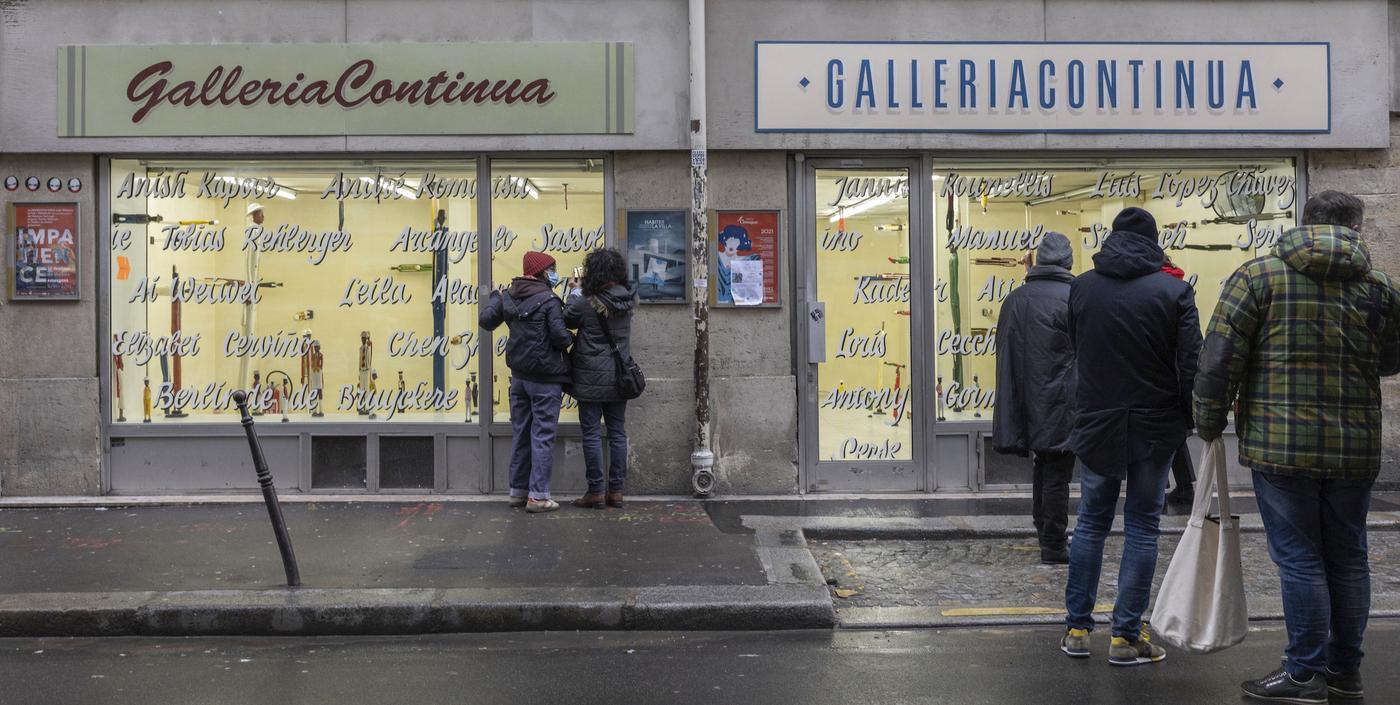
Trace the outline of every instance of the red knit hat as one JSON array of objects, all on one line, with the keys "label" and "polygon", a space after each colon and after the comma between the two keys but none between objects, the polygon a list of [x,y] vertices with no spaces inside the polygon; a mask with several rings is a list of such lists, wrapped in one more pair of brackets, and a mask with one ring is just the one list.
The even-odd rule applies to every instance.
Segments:
[{"label": "red knit hat", "polygon": [[523,258],[523,275],[526,277],[534,277],[551,267],[556,265],[555,259],[548,254],[537,251],[527,251]]}]

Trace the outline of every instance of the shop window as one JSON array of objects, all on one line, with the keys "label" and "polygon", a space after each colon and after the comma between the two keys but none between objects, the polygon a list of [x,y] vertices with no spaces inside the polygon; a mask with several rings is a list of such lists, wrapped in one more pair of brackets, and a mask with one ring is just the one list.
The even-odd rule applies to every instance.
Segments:
[{"label": "shop window", "polygon": [[[935,410],[939,421],[990,421],[996,398],[996,327],[1002,300],[1025,280],[1031,254],[1044,232],[1057,231],[1069,237],[1074,249],[1074,274],[1089,271],[1116,214],[1128,205],[1144,208],[1156,216],[1165,253],[1194,287],[1203,330],[1214,310],[1225,279],[1243,262],[1270,251],[1282,233],[1297,224],[1300,209],[1293,159],[1246,160],[1174,159],[1108,160],[1077,164],[978,163],[938,165],[932,183],[937,279],[935,283]],[[997,482],[1028,482],[1008,475]]]},{"label": "shop window", "polygon": [[[495,160],[491,161],[492,283],[496,286],[509,286],[513,278],[522,276],[522,259],[527,250],[545,251],[556,259],[560,280],[555,293],[566,295],[564,283],[582,263],[587,252],[605,247],[604,161],[597,159],[565,159],[561,160]],[[508,330],[503,327],[495,332],[493,343],[493,382],[490,386],[495,422],[509,422],[510,371],[504,360]],[[577,402],[566,395],[560,420],[577,421]]]},{"label": "shop window", "polygon": [[910,216],[909,177],[907,169],[824,169],[816,171],[816,244],[817,300],[825,302],[825,362],[818,364],[819,458],[824,461],[912,460],[913,454],[912,383],[910,361],[911,341]]},{"label": "shop window", "polygon": [[405,162],[304,160],[181,161],[112,160],[110,176],[110,306],[113,385],[107,392],[113,419],[156,424],[234,421],[229,395],[238,388],[252,390],[254,411],[263,421],[340,422],[463,421],[470,414],[477,381],[477,180],[473,161]]},{"label": "shop window", "polygon": [[379,436],[379,484],[382,489],[431,489],[434,485],[434,441],[432,437],[413,437]]}]

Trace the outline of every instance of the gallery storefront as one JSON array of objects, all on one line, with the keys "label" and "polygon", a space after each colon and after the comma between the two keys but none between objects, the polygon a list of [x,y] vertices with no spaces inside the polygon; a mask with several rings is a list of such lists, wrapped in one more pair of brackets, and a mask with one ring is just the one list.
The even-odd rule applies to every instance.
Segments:
[{"label": "gallery storefront", "polygon": [[[1035,3],[1037,16],[1019,17],[1021,3],[889,3],[901,23],[854,17],[844,39],[816,22],[740,1],[706,2],[709,151],[691,152],[687,124],[685,1],[574,10],[533,3],[533,21],[511,15],[519,41],[494,43],[453,15],[426,33],[374,3],[370,16],[346,16],[347,35],[321,36],[297,19],[269,43],[230,34],[226,44],[175,45],[86,26],[65,43],[4,50],[47,65],[41,77],[0,68],[0,176],[14,178],[6,204],[72,204],[76,230],[68,251],[27,236],[46,216],[10,211],[7,274],[48,300],[12,296],[0,312],[6,330],[0,380],[5,402],[36,410],[0,433],[2,494],[130,494],[246,491],[256,486],[230,393],[252,390],[258,428],[280,489],[313,493],[502,493],[509,445],[504,338],[476,327],[478,302],[517,273],[525,250],[547,250],[566,274],[597,246],[623,247],[642,292],[634,350],[651,383],[629,413],[633,493],[681,494],[690,488],[694,295],[710,301],[713,431],[719,494],[1006,491],[1029,486],[1030,462],[991,451],[997,315],[1045,231],[1069,235],[1078,273],[1087,270],[1117,210],[1139,205],[1157,216],[1163,248],[1194,284],[1203,318],[1214,308],[1223,279],[1297,223],[1306,194],[1329,186],[1360,193],[1372,208],[1370,237],[1400,224],[1380,195],[1392,180],[1388,99],[1386,2],[1352,2],[1341,26],[1297,16],[1245,43],[1199,36],[1200,19],[1225,22],[1258,3],[1215,3],[1151,41],[1103,43],[1093,25],[1131,23],[1125,7],[1069,28],[1050,11],[1079,12],[1086,2]],[[707,272],[689,265],[691,164],[708,167]],[[582,488],[582,456],[567,399],[554,488],[561,494]],[[28,28],[51,27],[61,19],[43,6],[8,9]],[[946,26],[1002,27],[995,41],[967,41]],[[11,97],[29,92],[59,109],[18,112]],[[289,3],[284,13],[311,18],[314,3]],[[1400,257],[1375,245],[1382,269]],[[633,12],[635,28],[603,21]]]}]

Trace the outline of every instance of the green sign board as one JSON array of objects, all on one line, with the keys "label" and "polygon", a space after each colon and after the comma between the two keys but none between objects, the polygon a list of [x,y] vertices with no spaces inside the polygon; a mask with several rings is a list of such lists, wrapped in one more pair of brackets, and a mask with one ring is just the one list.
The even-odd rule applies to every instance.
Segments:
[{"label": "green sign board", "polygon": [[58,136],[63,137],[110,136],[398,135],[539,134],[631,134],[634,128],[634,51],[630,42],[562,42],[556,43],[169,45],[121,46],[66,46],[58,48]]}]

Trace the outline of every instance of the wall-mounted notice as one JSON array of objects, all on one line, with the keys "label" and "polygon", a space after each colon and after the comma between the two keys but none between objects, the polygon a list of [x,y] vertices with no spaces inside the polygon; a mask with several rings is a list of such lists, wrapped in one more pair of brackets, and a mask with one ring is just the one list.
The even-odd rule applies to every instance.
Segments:
[{"label": "wall-mounted notice", "polygon": [[642,303],[686,303],[688,299],[687,283],[688,261],[688,210],[636,210],[626,211],[623,219],[628,253],[629,278],[637,287],[638,300]]},{"label": "wall-mounted notice", "polygon": [[1327,133],[1331,131],[1330,43],[1323,42],[1250,43],[1130,42],[827,42],[759,41],[755,47],[755,129],[760,132],[1154,132]]},{"label": "wall-mounted notice", "polygon": [[[717,305],[775,306],[779,304],[779,236],[780,212],[776,210],[755,211],[715,211],[712,220],[712,232],[716,233],[711,255],[714,262],[715,283],[712,302]],[[755,291],[755,277],[761,278],[761,290]],[[757,266],[751,265],[735,264],[743,262],[757,262]],[[754,300],[760,293],[762,300]],[[742,281],[736,282],[736,273]]]},{"label": "wall-mounted notice", "polygon": [[75,300],[79,298],[79,254],[78,203],[12,203],[9,210],[10,298],[15,301],[55,300]]}]

